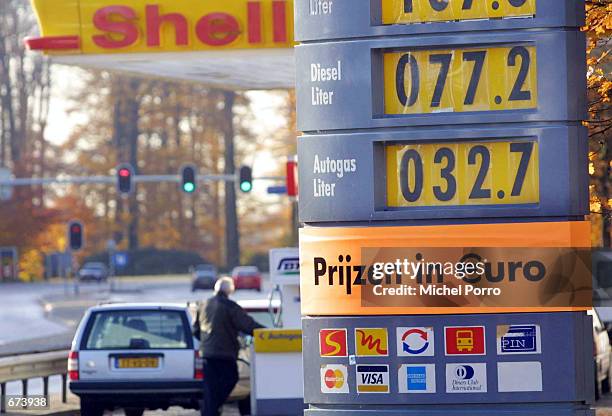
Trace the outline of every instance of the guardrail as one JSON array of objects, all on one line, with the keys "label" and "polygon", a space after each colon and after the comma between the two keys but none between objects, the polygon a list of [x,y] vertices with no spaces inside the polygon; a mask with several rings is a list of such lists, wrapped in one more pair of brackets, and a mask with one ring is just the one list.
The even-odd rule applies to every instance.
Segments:
[{"label": "guardrail", "polygon": [[25,397],[28,393],[28,383],[30,379],[38,378],[42,378],[43,382],[43,394],[48,396],[49,376],[60,375],[62,378],[62,402],[66,404],[67,398],[67,363],[69,351],[56,351],[50,352],[15,356],[0,358],[0,394],[2,398],[0,405],[0,413],[6,413],[4,397],[6,396],[6,384],[9,382],[22,381],[22,393]]}]

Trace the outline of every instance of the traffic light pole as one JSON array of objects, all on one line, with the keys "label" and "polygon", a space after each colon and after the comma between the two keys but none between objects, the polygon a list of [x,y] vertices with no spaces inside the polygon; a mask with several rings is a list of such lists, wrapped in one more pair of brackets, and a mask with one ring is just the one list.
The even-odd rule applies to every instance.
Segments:
[{"label": "traffic light pole", "polygon": [[[52,185],[92,184],[115,184],[117,180],[115,175],[111,176],[97,176],[75,177],[36,178],[20,178],[0,179],[0,186],[29,186]],[[181,179],[180,175],[135,175],[132,180],[136,183],[147,183],[170,182],[180,183]],[[225,174],[198,175],[196,180],[203,182],[213,182],[217,181],[226,182],[235,182],[238,180],[237,175]],[[279,176],[262,176],[260,177],[254,177],[253,180],[270,181],[284,181],[286,178]]]}]

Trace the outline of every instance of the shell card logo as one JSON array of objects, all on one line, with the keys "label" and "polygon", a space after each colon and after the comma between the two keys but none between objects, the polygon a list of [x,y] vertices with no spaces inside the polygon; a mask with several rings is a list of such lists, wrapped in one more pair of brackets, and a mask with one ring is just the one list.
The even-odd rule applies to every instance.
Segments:
[{"label": "shell card logo", "polygon": [[356,356],[388,356],[388,336],[386,328],[355,328],[355,336]]},{"label": "shell card logo", "polygon": [[347,357],[347,329],[321,329],[319,333],[319,339],[320,353],[321,357]]},{"label": "shell card logo", "polygon": [[328,394],[349,393],[348,380],[348,370],[346,365],[322,365],[320,370],[321,376],[321,393]]},{"label": "shell card logo", "polygon": [[485,336],[485,326],[472,326],[470,327],[445,327],[445,343],[446,355],[486,355]]}]

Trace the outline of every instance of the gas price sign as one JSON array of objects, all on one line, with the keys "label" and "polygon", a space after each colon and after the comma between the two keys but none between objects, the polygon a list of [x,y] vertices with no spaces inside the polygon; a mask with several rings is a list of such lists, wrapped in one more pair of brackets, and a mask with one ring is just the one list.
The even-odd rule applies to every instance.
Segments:
[{"label": "gas price sign", "polygon": [[386,146],[387,175],[387,206],[391,208],[417,206],[507,204],[539,203],[539,169],[538,144],[533,141],[498,141],[475,143],[470,142],[429,144],[392,145]]},{"label": "gas price sign", "polygon": [[445,49],[439,50],[390,52],[384,54],[384,74],[385,114],[418,114],[442,112],[459,112],[522,109],[528,109],[537,107],[537,66],[536,51],[533,46],[518,45],[509,47]]},{"label": "gas price sign", "polygon": [[479,19],[505,18],[514,17],[533,17],[536,13],[536,0],[499,0],[493,1],[471,0],[381,0],[382,6],[382,18],[383,24],[424,23],[443,21],[459,21]]}]

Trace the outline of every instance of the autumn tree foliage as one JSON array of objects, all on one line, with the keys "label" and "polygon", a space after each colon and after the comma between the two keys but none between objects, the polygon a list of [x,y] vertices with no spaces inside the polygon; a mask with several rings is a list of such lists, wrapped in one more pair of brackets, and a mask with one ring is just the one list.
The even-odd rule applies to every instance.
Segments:
[{"label": "autumn tree foliage", "polygon": [[612,46],[612,0],[593,0],[586,1],[587,21],[584,30],[588,37],[587,58],[588,70],[587,74],[589,107],[589,118],[588,122],[590,143],[591,205],[591,219],[593,226],[593,245],[598,246],[611,247],[612,221],[612,112],[611,108],[612,90],[612,60],[610,47]]},{"label": "autumn tree foliage", "polygon": [[[116,166],[122,163],[131,163],[140,175],[178,175],[182,165],[193,162],[201,175],[221,175],[226,173],[225,156],[227,127],[224,112],[227,93],[195,84],[140,78],[106,72],[89,72],[82,75],[84,88],[79,89],[72,95],[73,111],[86,115],[86,121],[77,127],[62,148],[67,163],[60,173],[71,175],[112,175]],[[186,195],[176,182],[139,183],[135,192],[126,197],[119,195],[113,185],[83,185],[71,187],[68,194],[80,196],[94,215],[88,227],[88,252],[104,250],[110,237],[118,240],[120,249],[147,247],[190,250],[219,265],[225,265],[227,260],[226,237],[227,204],[224,182],[212,181],[199,182],[196,193]],[[290,224],[288,205],[255,195],[237,193],[240,231],[240,246],[245,254],[243,261],[255,253],[266,253],[268,248],[282,243]],[[248,94],[238,93],[235,97],[233,131],[236,152],[234,160],[237,167],[244,163],[254,166],[257,176],[276,174],[276,167],[270,168],[270,157],[258,157],[261,150],[294,146],[295,136],[293,129],[279,128],[270,138],[256,122]],[[282,98],[275,104],[284,107],[286,93],[265,93]],[[288,123],[282,114],[277,124],[282,128]]]}]

